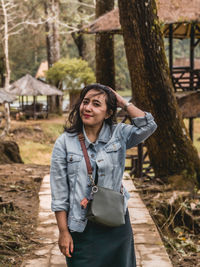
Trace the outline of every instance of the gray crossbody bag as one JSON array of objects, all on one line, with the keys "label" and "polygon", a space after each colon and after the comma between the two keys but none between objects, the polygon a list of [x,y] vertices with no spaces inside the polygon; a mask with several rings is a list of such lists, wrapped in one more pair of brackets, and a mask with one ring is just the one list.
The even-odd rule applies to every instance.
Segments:
[{"label": "gray crossbody bag", "polygon": [[102,187],[95,183],[95,181],[92,176],[92,169],[88,155],[84,140],[85,139],[83,134],[79,134],[79,139],[83,152],[87,168],[88,173],[91,183],[92,189],[91,196],[91,200],[89,200],[87,210],[87,216],[86,214],[87,219],[93,222],[101,224],[105,226],[116,227],[125,224],[124,203],[124,196],[121,192],[117,192],[111,189],[106,188]]}]

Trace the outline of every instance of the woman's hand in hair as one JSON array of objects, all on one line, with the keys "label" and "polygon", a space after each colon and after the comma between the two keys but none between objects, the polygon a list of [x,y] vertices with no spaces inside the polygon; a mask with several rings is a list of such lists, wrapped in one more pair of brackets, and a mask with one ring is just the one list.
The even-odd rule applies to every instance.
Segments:
[{"label": "woman's hand in hair", "polygon": [[127,103],[127,101],[114,90],[110,87],[108,85],[107,87],[115,94],[117,101],[117,106],[123,108],[124,108],[124,107]]},{"label": "woman's hand in hair", "polygon": [[112,88],[108,87],[116,96],[117,100],[117,106],[122,108],[126,110],[130,117],[134,118],[137,117],[143,117],[145,116],[145,112],[141,110],[131,103],[129,103],[115,91]]}]

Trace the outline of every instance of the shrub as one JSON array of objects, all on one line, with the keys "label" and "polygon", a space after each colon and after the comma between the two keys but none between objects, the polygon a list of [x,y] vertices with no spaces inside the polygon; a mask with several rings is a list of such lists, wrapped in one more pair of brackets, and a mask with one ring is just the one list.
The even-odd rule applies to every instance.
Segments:
[{"label": "shrub", "polygon": [[63,58],[54,64],[46,73],[47,80],[59,88],[64,90],[66,89],[71,91],[78,90],[82,89],[84,87],[88,84],[95,82],[95,76],[93,70],[88,66],[88,62],[84,60],[76,58],[68,59],[70,58]]}]

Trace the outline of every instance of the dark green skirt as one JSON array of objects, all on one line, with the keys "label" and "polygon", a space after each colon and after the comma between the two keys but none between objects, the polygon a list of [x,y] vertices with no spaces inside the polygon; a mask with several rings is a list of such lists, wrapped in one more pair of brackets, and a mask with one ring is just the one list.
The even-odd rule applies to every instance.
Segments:
[{"label": "dark green skirt", "polygon": [[134,248],[133,235],[128,210],[125,217],[126,224],[118,227],[105,227],[88,221],[87,225],[83,233],[75,232],[71,232],[74,243],[74,251],[71,258],[67,258],[67,266],[70,267],[132,267],[136,267],[135,253]]}]

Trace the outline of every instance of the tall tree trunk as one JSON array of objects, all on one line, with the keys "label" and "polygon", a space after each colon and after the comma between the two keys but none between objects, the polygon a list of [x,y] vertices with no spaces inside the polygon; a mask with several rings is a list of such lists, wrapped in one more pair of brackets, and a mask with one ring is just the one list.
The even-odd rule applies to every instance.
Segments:
[{"label": "tall tree trunk", "polygon": [[79,55],[82,59],[86,60],[86,43],[84,37],[85,36],[81,33],[77,33],[73,32],[72,35],[72,37],[77,47],[79,54]]},{"label": "tall tree trunk", "polygon": [[[73,32],[72,35],[72,37],[77,47],[79,54],[79,55],[81,58],[86,60],[86,44],[85,40],[84,35],[83,33],[79,33]],[[84,10],[82,6],[81,6],[81,2],[82,4],[83,0],[78,0],[78,1],[80,4],[80,5],[77,10],[79,11],[77,12],[81,14],[80,15],[84,13]],[[82,28],[83,24],[82,18],[81,21],[78,27],[80,29]]]},{"label": "tall tree trunk", "polygon": [[[47,57],[49,67],[51,67],[54,63],[60,59],[60,52],[59,31],[59,27],[58,23],[59,19],[59,0],[51,0],[47,1],[44,1],[45,12],[46,16],[48,19],[46,23],[46,31]],[[48,97],[48,101],[49,111],[53,113],[63,114],[62,113],[62,97],[60,96],[50,96],[52,97]]]},{"label": "tall tree trunk", "polygon": [[[10,80],[10,76],[11,70],[10,72],[9,55],[9,48],[8,43],[9,39],[8,24],[8,17],[6,3],[4,0],[1,0],[1,4],[3,12],[4,24],[4,48],[5,66],[5,82],[4,87],[7,92],[9,89]],[[0,137],[4,137],[5,135],[9,134],[10,126],[10,108],[8,103],[6,103],[4,104],[5,116],[5,120],[6,122],[5,127],[3,131],[0,136]]]},{"label": "tall tree trunk", "polygon": [[200,183],[200,162],[197,151],[194,147],[189,137],[181,116],[175,97],[165,53],[163,40],[157,15],[156,4],[155,0],[144,1],[138,0],[118,0],[120,14],[120,18],[124,39],[126,53],[130,74],[132,84],[133,96],[138,106],[143,109],[152,112],[158,125],[158,130],[147,140],[147,146],[151,162],[157,177],[170,177],[169,180],[176,184],[184,186],[186,188],[193,188],[197,181]]},{"label": "tall tree trunk", "polygon": [[[114,35],[107,33],[97,33],[96,36],[96,76],[97,82],[101,83],[102,84],[107,85],[115,89],[115,78],[114,57]],[[96,18],[97,18],[102,15],[111,10],[114,8],[114,0],[96,0]]]}]

